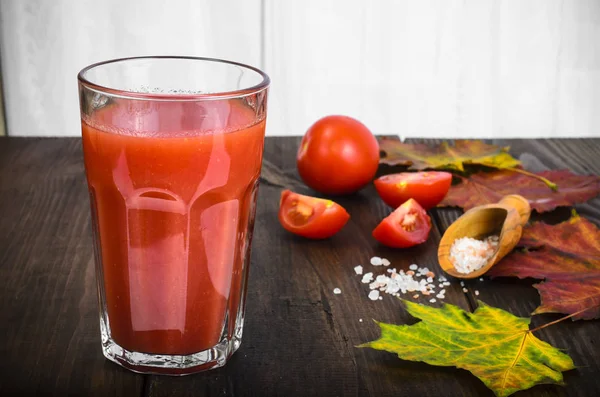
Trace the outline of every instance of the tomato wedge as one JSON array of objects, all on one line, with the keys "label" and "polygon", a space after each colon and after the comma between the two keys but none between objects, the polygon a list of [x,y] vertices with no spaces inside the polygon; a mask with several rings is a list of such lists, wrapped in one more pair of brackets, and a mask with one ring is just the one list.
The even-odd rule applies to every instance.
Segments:
[{"label": "tomato wedge", "polygon": [[390,206],[396,208],[411,198],[415,200],[426,210],[434,207],[441,202],[449,190],[452,180],[452,174],[445,172],[429,171],[427,172],[413,172],[399,173],[382,176],[374,181],[375,186],[378,193],[384,202]]},{"label": "tomato wedge", "polygon": [[427,240],[431,227],[431,221],[425,210],[413,199],[409,199],[383,220],[374,230],[372,234],[381,244],[394,248],[406,248],[423,243]]},{"label": "tomato wedge", "polygon": [[295,234],[312,239],[324,239],[333,236],[346,224],[350,217],[346,210],[338,204],[330,200],[322,199],[295,193],[288,190],[284,190],[281,195],[279,212],[278,216],[281,224],[285,229]]}]

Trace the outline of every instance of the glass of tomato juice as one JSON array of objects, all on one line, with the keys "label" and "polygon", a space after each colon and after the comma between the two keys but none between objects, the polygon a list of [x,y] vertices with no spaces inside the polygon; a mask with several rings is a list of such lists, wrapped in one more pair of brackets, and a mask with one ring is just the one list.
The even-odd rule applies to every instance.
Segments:
[{"label": "glass of tomato juice", "polygon": [[269,77],[258,69],[238,63],[208,58],[174,57],[140,57],[106,61],[86,67],[78,75],[84,159],[90,198],[99,304],[101,343],[106,358],[136,372],[181,375],[223,366],[240,345],[243,329],[246,288],[257,193],[263,150]]}]

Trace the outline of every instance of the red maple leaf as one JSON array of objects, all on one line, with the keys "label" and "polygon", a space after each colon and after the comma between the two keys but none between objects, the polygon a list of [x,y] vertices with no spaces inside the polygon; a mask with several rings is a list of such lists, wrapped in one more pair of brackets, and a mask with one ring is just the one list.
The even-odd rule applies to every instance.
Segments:
[{"label": "red maple leaf", "polygon": [[492,172],[480,172],[469,177],[462,177],[462,182],[456,185],[451,186],[450,190],[439,206],[457,206],[467,210],[476,206],[498,202],[503,196],[511,194],[518,194],[528,199],[531,208],[539,212],[549,211],[561,206],[570,206],[576,203],[584,202],[600,194],[600,177],[593,175],[578,175],[566,170],[545,171],[534,175],[550,180],[558,185],[558,189],[554,191],[548,187],[546,183],[528,175],[508,170],[500,170]]},{"label": "red maple leaf", "polygon": [[574,215],[568,220],[556,225],[549,225],[541,222],[525,227],[522,238],[518,245],[527,250],[515,250],[488,272],[491,277],[512,276],[523,278],[529,277],[546,280],[544,282],[534,285],[541,297],[541,304],[534,313],[544,313],[553,312],[571,314],[583,309],[588,309],[572,319],[591,319],[600,318],[600,229],[586,219]]}]

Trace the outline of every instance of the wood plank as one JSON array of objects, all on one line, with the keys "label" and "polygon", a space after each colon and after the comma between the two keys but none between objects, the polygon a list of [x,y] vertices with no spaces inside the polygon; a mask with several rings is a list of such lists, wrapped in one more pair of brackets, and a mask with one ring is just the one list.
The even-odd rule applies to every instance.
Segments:
[{"label": "wood plank", "polygon": [[0,291],[0,353],[0,395],[94,395],[135,396],[141,394],[143,378],[107,362],[101,352],[87,189],[84,178],[80,139],[28,139],[0,138],[0,248],[0,277],[2,284]]},{"label": "wood plank", "polygon": [[[600,329],[600,321],[581,321],[573,322],[569,320],[538,331],[536,336],[565,351],[573,358],[578,369],[564,373],[566,386],[540,385],[518,395],[551,395],[586,396],[595,391],[600,390],[600,380],[597,375],[600,364],[600,352],[597,346]],[[600,167],[596,160],[600,155],[600,139],[554,139],[550,140],[494,140],[495,145],[510,145],[512,154],[523,161],[526,168],[536,171],[547,169],[568,169],[576,173],[585,174],[593,173],[600,175]],[[478,299],[519,316],[526,317],[540,304],[539,294],[532,286],[535,282],[530,279],[522,280],[507,278],[490,279],[485,276],[484,281],[476,280],[465,281],[465,285],[468,290],[467,296],[474,306]],[[587,203],[575,206],[580,214],[600,225],[598,210],[600,206],[600,199],[596,198]],[[440,229],[444,230],[463,212],[457,209],[438,209]],[[558,209],[549,214],[534,215],[537,220],[550,219],[554,222],[566,219],[570,216],[570,210]],[[563,317],[557,313],[532,316],[532,328]],[[474,291],[479,291],[478,297]]]},{"label": "wood plank", "polygon": [[[100,348],[88,203],[79,139],[29,139],[1,138],[0,147],[0,275],[4,282],[0,295],[0,354],[5,358],[0,365],[0,395],[54,394],[179,396],[196,395],[340,395],[357,396],[436,395],[493,395],[482,383],[466,371],[399,360],[395,355],[354,346],[378,337],[378,329],[371,319],[400,324],[414,323],[395,298],[387,296],[374,303],[367,298],[368,289],[353,272],[354,265],[361,264],[368,270],[384,271],[368,264],[371,255],[385,256],[392,261],[392,267],[406,269],[413,262],[438,272],[436,254],[441,230],[434,229],[427,244],[407,250],[390,250],[379,246],[370,236],[371,230],[390,210],[382,205],[372,186],[353,196],[336,198],[353,216],[341,233],[326,241],[307,241],[284,232],[275,217],[282,184],[304,193],[315,194],[302,184],[295,169],[295,153],[299,138],[270,138],[266,139],[265,170],[261,186],[250,277],[246,329],[241,348],[225,368],[181,378],[136,375],[104,359]],[[564,375],[569,386],[538,386],[519,395],[592,395],[600,386],[597,374],[600,364],[597,340],[599,321],[564,322],[540,331],[538,336],[571,354],[579,368]],[[596,160],[600,152],[600,140],[552,140],[548,141],[497,141],[512,146],[512,152],[532,167],[570,169],[579,173],[600,173]],[[467,295],[456,281],[448,289],[446,301],[468,310],[476,306],[476,298],[524,317],[540,303],[531,281],[507,279],[470,281]],[[442,230],[461,212],[451,209],[434,209],[433,218]],[[576,208],[597,222],[598,199]],[[559,315],[542,315],[533,317],[534,326],[556,319]],[[343,291],[339,296],[331,292],[337,287]],[[558,211],[558,216],[568,216],[568,211]]]},{"label": "wood plank", "polygon": [[[370,234],[381,218],[389,212],[371,187],[353,196],[336,198],[352,215],[350,222],[339,234],[326,241],[309,241],[284,232],[278,222],[276,213],[282,188],[276,185],[282,181],[309,194],[317,195],[301,185],[294,162],[299,138],[267,138],[265,150],[265,162],[269,164],[269,181],[263,181],[260,191],[250,274],[245,336],[239,351],[224,368],[180,379],[151,376],[148,391],[148,396],[191,396],[201,389],[205,395],[231,395],[242,396],[265,395],[304,395],[377,396],[420,395],[425,390],[432,395],[485,394],[485,386],[466,372],[448,368],[436,368],[417,363],[402,362],[393,354],[354,347],[379,336],[378,328],[370,319],[400,324],[415,322],[403,309],[398,299],[385,295],[382,301],[373,302],[367,298],[368,288],[353,271],[353,267],[361,263],[367,272],[375,269],[382,274],[383,268],[373,268],[368,262],[373,255],[384,256],[392,262],[392,267],[408,270],[408,266],[414,262],[438,272],[435,254],[439,233],[434,230],[431,239],[425,245],[404,251],[386,249],[375,243]],[[467,301],[460,290],[450,289],[446,300],[468,309]],[[334,287],[343,290],[340,295],[333,295]]]}]

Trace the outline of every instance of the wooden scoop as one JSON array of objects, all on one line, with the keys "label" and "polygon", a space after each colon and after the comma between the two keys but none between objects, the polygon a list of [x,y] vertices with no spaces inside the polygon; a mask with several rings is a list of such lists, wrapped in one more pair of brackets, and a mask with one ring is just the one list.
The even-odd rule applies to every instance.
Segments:
[{"label": "wooden scoop", "polygon": [[[513,249],[521,238],[523,226],[527,223],[531,212],[530,206],[527,199],[519,195],[508,195],[496,204],[478,206],[466,212],[448,228],[441,239],[438,251],[438,259],[441,267],[448,274],[456,278],[469,279],[479,277],[485,273]],[[459,273],[450,259],[450,248],[456,239],[466,237],[482,240],[491,235],[499,235],[498,250],[482,268],[467,274]]]}]

